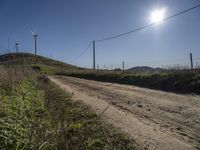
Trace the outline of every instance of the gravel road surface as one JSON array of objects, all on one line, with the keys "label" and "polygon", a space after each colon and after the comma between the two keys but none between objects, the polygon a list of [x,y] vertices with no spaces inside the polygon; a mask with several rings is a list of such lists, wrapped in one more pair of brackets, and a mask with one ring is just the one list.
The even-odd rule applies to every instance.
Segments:
[{"label": "gravel road surface", "polygon": [[49,76],[49,79],[73,95],[73,100],[77,100],[81,101],[92,108],[96,113],[101,115],[102,112],[105,111],[102,115],[103,119],[123,131],[127,133],[140,145],[142,149],[159,150],[185,150],[196,149],[200,150],[200,96],[192,95],[182,95],[166,92],[141,88],[134,86],[125,85],[94,81],[64,76]]}]

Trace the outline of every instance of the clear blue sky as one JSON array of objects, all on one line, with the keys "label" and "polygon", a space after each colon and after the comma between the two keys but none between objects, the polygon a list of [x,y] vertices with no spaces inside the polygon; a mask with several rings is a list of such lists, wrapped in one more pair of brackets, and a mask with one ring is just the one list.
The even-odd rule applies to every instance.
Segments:
[{"label": "clear blue sky", "polygon": [[[68,62],[80,54],[92,40],[99,39],[116,34],[128,31],[133,29],[150,23],[149,17],[152,10],[162,7],[167,7],[166,17],[200,3],[200,0],[0,0],[0,16],[1,20],[0,27],[0,45],[1,53],[5,52],[5,48],[8,48],[8,38],[10,38],[10,46],[14,52],[14,43],[16,39],[21,43],[20,50],[28,52],[33,52],[33,40],[29,31],[34,29],[35,25],[39,34],[38,47],[38,54],[46,56],[66,62]],[[108,67],[120,67],[122,61],[125,61],[126,67],[137,65],[148,65],[157,66],[167,64],[189,64],[189,52],[193,52],[195,63],[200,60],[200,7],[194,10],[150,28],[116,39],[96,44],[97,62],[102,68],[105,64]],[[92,47],[86,53],[72,64],[89,67],[92,67]]]}]

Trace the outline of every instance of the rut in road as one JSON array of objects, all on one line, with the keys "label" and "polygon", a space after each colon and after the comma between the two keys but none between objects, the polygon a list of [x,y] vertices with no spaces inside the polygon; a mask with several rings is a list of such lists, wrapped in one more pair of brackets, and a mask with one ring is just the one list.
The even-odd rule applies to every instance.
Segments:
[{"label": "rut in road", "polygon": [[[168,144],[171,144],[171,148],[173,148],[170,138],[174,138],[176,148],[189,148],[200,149],[200,96],[193,96],[181,95],[146,89],[133,86],[114,84],[87,80],[69,77],[59,76],[50,77],[53,81],[67,86],[68,91],[76,92],[76,99],[81,100],[84,98],[88,98],[97,99],[102,102],[102,101],[110,104],[119,110],[124,112],[127,116],[131,115],[139,125],[143,126],[145,131],[141,131],[137,128],[138,131],[133,131],[133,137],[138,143],[144,147],[151,149],[159,148],[164,149],[169,149]],[[129,128],[122,124],[115,126],[122,128]],[[108,119],[107,115],[103,116],[112,123],[112,118]],[[123,131],[130,133],[128,129]],[[153,135],[145,135],[145,133],[151,134]],[[176,147],[178,142],[180,147]],[[92,107],[91,103],[88,104]],[[162,147],[163,144],[166,147]],[[130,130],[132,128],[130,125]],[[107,111],[112,108],[109,108]]]}]

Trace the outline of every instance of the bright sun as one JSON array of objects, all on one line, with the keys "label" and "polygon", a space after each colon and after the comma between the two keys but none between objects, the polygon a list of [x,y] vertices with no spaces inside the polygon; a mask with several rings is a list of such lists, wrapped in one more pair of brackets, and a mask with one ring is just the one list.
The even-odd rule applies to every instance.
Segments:
[{"label": "bright sun", "polygon": [[163,9],[154,10],[151,14],[150,18],[152,23],[158,23],[162,21],[163,21],[163,20],[165,16],[166,9],[165,8],[161,8]]}]

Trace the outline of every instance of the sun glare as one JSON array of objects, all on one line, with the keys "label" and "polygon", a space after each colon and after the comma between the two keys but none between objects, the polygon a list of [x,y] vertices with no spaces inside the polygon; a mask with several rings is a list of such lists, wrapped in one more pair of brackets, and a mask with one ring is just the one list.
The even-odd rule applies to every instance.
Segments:
[{"label": "sun glare", "polygon": [[163,20],[165,16],[166,9],[162,8],[163,9],[158,9],[153,11],[151,14],[150,19],[152,23],[158,23],[162,21],[163,21]]}]

